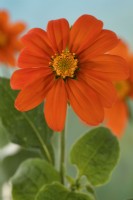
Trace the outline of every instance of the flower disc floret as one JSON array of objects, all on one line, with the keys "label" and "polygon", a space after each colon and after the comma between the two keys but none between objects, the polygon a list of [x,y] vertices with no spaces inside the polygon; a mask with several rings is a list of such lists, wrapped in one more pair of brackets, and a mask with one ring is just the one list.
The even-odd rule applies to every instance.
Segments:
[{"label": "flower disc floret", "polygon": [[75,73],[78,68],[78,59],[76,59],[75,53],[70,53],[67,49],[66,51],[62,51],[62,53],[58,55],[57,53],[56,55],[51,57],[51,62],[49,64],[51,68],[52,66],[52,69],[55,73],[57,77],[62,77],[60,78],[66,79],[67,77],[74,78],[76,74]]}]

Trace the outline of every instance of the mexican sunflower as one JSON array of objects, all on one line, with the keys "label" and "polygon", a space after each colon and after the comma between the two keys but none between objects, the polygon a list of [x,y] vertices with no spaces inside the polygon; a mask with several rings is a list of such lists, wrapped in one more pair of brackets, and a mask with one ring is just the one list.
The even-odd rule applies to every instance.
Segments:
[{"label": "mexican sunflower", "polygon": [[118,44],[114,49],[110,51],[110,54],[117,55],[124,57],[126,59],[130,72],[129,78],[127,80],[119,81],[115,82],[114,84],[116,88],[118,97],[116,102],[115,103],[112,108],[108,109],[105,110],[105,122],[107,126],[111,128],[115,135],[119,137],[123,134],[125,127],[126,127],[129,116],[129,112],[127,102],[128,97],[133,99],[133,53],[130,52],[129,49],[128,45],[123,41],[121,40]]},{"label": "mexican sunflower", "polygon": [[111,31],[103,29],[103,22],[90,15],[83,15],[77,19],[71,28],[67,20],[63,18],[55,20],[49,21],[47,26],[47,30],[36,28],[31,29],[27,34],[22,37],[22,41],[25,46],[18,59],[18,65],[20,69],[14,72],[11,79],[11,87],[17,90],[21,90],[15,102],[15,107],[22,112],[30,110],[37,106],[42,102],[45,101],[44,109],[44,113],[47,123],[51,129],[58,131],[62,131],[64,127],[67,108],[67,104],[72,106],[73,109],[82,121],[89,125],[96,125],[103,121],[104,117],[104,107],[111,107],[117,96],[115,88],[112,81],[127,79],[128,75],[128,69],[126,65],[126,61],[122,57],[106,54],[107,52],[116,46],[119,40],[115,34]]},{"label": "mexican sunflower", "polygon": [[2,62],[10,65],[11,66],[15,66],[15,53],[21,49],[22,45],[19,40],[18,37],[19,35],[25,28],[26,27],[24,23],[20,22],[14,23],[10,23],[9,19],[10,19],[8,11],[4,10],[0,10],[0,62]]}]

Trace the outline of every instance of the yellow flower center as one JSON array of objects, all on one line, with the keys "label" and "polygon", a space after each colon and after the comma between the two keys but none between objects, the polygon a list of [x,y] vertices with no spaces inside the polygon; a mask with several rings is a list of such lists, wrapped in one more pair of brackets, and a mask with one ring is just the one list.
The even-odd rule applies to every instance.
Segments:
[{"label": "yellow flower center", "polygon": [[78,68],[78,58],[77,60],[74,53],[71,53],[67,50],[63,51],[62,52],[62,53],[58,55],[57,53],[56,55],[51,57],[51,62],[49,64],[51,68],[52,66],[52,70],[55,72],[56,76],[56,77],[60,77],[64,79],[68,78],[66,77],[74,78],[75,76],[75,72]]},{"label": "yellow flower center", "polygon": [[130,92],[131,88],[130,83],[127,81],[119,81],[121,82],[117,82],[115,85],[118,93],[118,97],[121,99],[123,99],[127,97]]},{"label": "yellow flower center", "polygon": [[7,38],[5,34],[4,33],[0,31],[0,47],[6,46],[5,45],[7,42]]}]

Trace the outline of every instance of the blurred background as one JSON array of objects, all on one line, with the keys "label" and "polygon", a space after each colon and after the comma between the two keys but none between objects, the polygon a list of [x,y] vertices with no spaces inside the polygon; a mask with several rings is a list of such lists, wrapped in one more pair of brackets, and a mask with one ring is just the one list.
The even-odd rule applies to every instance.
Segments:
[{"label": "blurred background", "polygon": [[[0,0],[0,9],[7,9],[10,13],[12,21],[17,21],[21,20],[27,23],[27,30],[33,27],[40,27],[45,29],[48,21],[52,19],[67,18],[71,25],[80,15],[87,13],[93,15],[104,22],[104,26],[106,29],[110,29],[114,31],[129,44],[133,51],[133,0],[72,0],[7,0]],[[110,182],[103,186],[96,189],[97,197],[98,200],[126,200],[133,199],[133,120],[131,119],[128,124],[126,131],[120,141],[121,151],[121,155],[119,163],[113,172]],[[75,114],[69,109],[68,120],[68,125],[67,148],[70,149],[71,144],[84,132],[88,130],[88,128],[82,124],[78,120]],[[5,156],[11,154],[12,156],[17,149],[16,145],[11,145],[6,146],[8,139],[4,135],[4,130],[2,130],[2,134],[0,134],[0,160],[2,160]],[[4,184],[4,186],[1,190],[1,199],[6,200],[10,199],[9,184]],[[8,69],[1,65],[0,70],[0,76],[10,77],[12,70]],[[2,173],[2,169],[0,169],[0,185],[2,185],[2,182],[6,175]],[[13,166],[8,166],[10,171]],[[70,173],[72,173],[72,169],[69,169]],[[14,159],[14,163],[18,161]],[[6,164],[5,162],[5,167],[7,167]],[[1,122],[0,125],[1,128]]]}]

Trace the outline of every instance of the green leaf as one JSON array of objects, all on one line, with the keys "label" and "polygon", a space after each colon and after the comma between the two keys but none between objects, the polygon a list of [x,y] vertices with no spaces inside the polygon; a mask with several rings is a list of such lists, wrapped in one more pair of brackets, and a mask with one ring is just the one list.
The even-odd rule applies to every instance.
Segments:
[{"label": "green leaf", "polygon": [[93,187],[91,186],[93,185],[87,184],[86,186],[86,190],[91,194],[94,196],[95,196],[95,192]]},{"label": "green leaf", "polygon": [[[26,112],[21,112],[17,111],[14,107],[14,102],[18,93],[18,92],[11,90],[9,80],[4,78],[1,78],[0,83],[0,100],[1,98],[0,105],[0,117],[2,121],[3,125],[6,129],[8,133],[10,141],[14,143],[15,143],[27,148],[40,148],[44,155],[49,154],[48,149],[50,152],[52,158],[53,156],[53,151],[52,146],[50,142],[50,139],[53,133],[54,132],[50,129],[49,129],[44,118],[43,109],[43,105],[41,105],[34,109],[30,111]],[[46,157],[50,157],[50,154],[49,156]]]},{"label": "green leaf", "polygon": [[0,121],[0,148],[2,148],[8,144],[9,142],[9,141],[6,129],[3,127],[1,120]]},{"label": "green leaf", "polygon": [[12,188],[13,200],[34,200],[36,195],[45,184],[49,184],[53,182],[54,181],[60,181],[60,177],[58,172],[54,169],[52,165],[48,163],[44,160],[38,159],[29,159],[21,164],[18,170],[12,179],[12,184],[13,184]]},{"label": "green leaf", "polygon": [[32,158],[38,158],[40,157],[39,152],[35,151],[28,150],[22,149],[21,149],[13,155],[7,156],[1,161],[1,167],[3,171],[2,170],[2,174],[3,174],[5,178],[4,181],[8,181],[14,174],[21,163],[27,159]]},{"label": "green leaf", "polygon": [[76,142],[71,151],[71,162],[77,166],[79,170],[79,178],[83,175],[85,175],[92,185],[96,186],[104,184],[108,179],[113,169],[117,163],[119,156],[119,145],[117,140],[115,136],[112,135],[109,129],[101,127],[94,129],[87,133],[81,138]]},{"label": "green leaf", "polygon": [[70,191],[66,188],[60,184],[58,183],[53,183],[55,184],[48,185],[43,188],[39,193],[36,198],[36,200],[92,200],[92,198],[85,194],[81,193],[74,192]]}]

